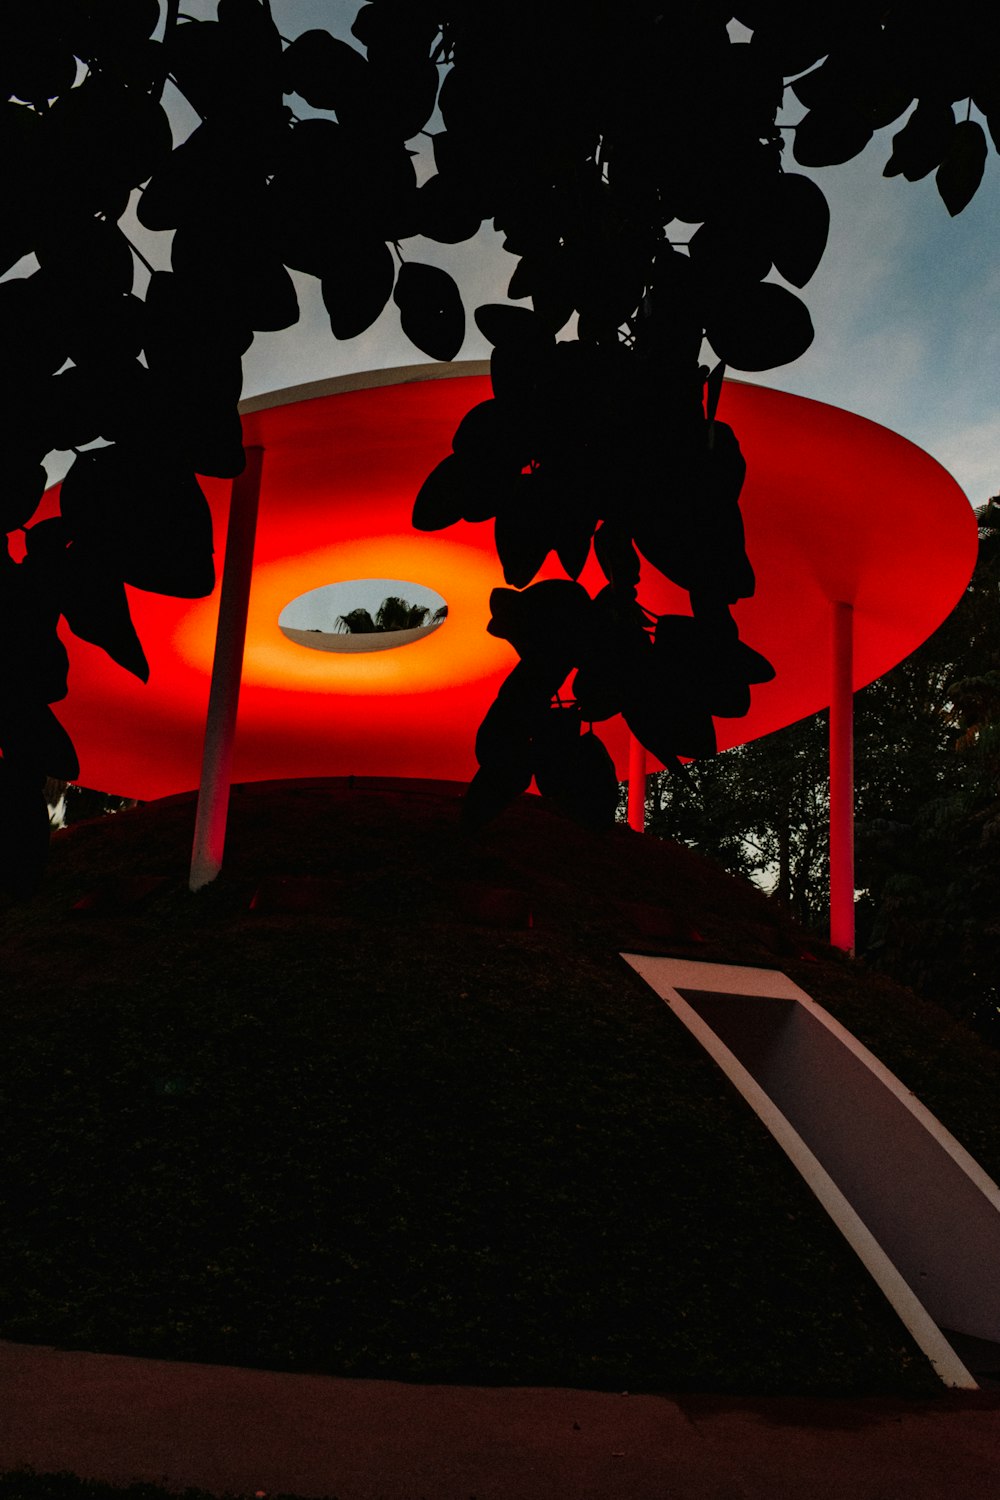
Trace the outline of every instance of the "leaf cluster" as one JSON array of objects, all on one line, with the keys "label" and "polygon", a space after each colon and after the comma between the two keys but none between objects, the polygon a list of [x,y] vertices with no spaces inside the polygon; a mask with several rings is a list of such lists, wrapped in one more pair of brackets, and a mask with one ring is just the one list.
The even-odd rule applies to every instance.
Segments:
[{"label": "leaf cluster", "polygon": [[[582,24],[560,5],[540,16],[525,3],[504,7],[503,14],[457,11],[442,32],[452,65],[439,95],[445,132],[434,141],[435,161],[505,236],[504,247],[518,258],[504,303],[479,307],[475,322],[492,345],[493,398],[469,412],[415,501],[414,524],[424,530],[491,520],[508,590],[494,594],[492,632],[512,641],[520,658],[476,738],[480,766],[466,810],[477,823],[531,782],[602,822],[614,817],[609,768],[588,725],[622,713],[633,733],[666,764],[715,751],[714,716],[747,712],[750,684],[772,675],[768,664],[739,640],[729,607],[755,589],[738,503],[745,470],[736,435],[714,415],[725,364],[761,370],[800,356],[814,336],[806,305],[772,271],[797,288],[809,280],[825,248],[829,217],[822,191],[806,177],[783,171],[777,114],[783,79],[767,58],[728,37],[724,7],[702,6],[683,13],[640,3]],[[640,580],[656,570],[690,593],[691,615],[658,620],[643,609]],[[594,599],[578,583],[592,550],[607,582]],[[518,49],[517,115],[508,110],[510,58]],[[567,580],[534,581],[553,553]],[[706,337],[719,360],[713,377],[700,362]],[[606,46],[626,25],[628,47]]]},{"label": "leaf cluster", "polygon": [[[282,39],[265,0],[219,0],[215,20],[190,20],[172,0],[39,0],[0,17],[0,275],[33,254],[38,268],[0,285],[1,377],[7,426],[0,505],[6,530],[28,530],[28,557],[2,571],[7,641],[0,740],[5,778],[63,773],[73,758],[47,707],[66,690],[58,619],[141,676],[147,667],[129,617],[125,585],[192,595],[211,587],[211,540],[195,474],[235,477],[245,463],[238,410],[243,356],[256,332],[289,328],[299,317],[293,272],[318,278],[334,338],[364,333],[393,301],[403,333],[433,360],[453,360],[465,339],[466,307],[451,275],[402,249],[412,237],[453,245],[491,221],[516,263],[504,303],[479,309],[478,324],[493,346],[494,400],[469,415],[416,501],[419,527],[492,519],[507,582],[527,591],[549,552],[576,581],[593,546],[610,589],[559,659],[583,676],[575,697],[580,725],[600,716],[612,681],[633,731],[667,761],[712,749],[711,715],[744,711],[747,689],[766,668],[736,640],[728,607],[753,589],[738,508],[742,469],[737,438],[714,418],[724,366],[763,371],[802,355],[814,334],[801,289],[823,256],[829,217],[821,189],[785,165],[778,116],[787,79],[809,111],[795,133],[794,157],[805,165],[846,159],[917,100],[886,169],[914,178],[933,169],[952,213],[974,192],[986,146],[981,125],[952,111],[961,98],[995,122],[998,21],[973,0],[919,21],[907,6],[848,4],[807,13],[794,0],[748,0],[734,13],[753,33],[748,44],[730,38],[731,5],[664,6],[651,0],[471,6],[452,0],[370,0],[358,9],[350,41],[316,28]],[[691,593],[691,623],[656,624],[637,613],[639,557]],[[77,450],[56,522],[32,525],[48,452]],[[169,271],[142,270],[121,225],[128,207],[147,230],[172,234]],[[199,117],[197,129],[175,145],[162,98],[176,90]],[[435,171],[418,183],[414,141],[429,137]],[[603,806],[606,769],[594,750],[589,793]],[[552,627],[543,611],[525,649],[537,655]],[[700,361],[706,340],[717,361],[712,378]]]},{"label": "leaf cluster", "polygon": [[[0,609],[5,627],[0,677],[0,815],[13,882],[30,886],[44,858],[39,789],[46,776],[73,777],[79,770],[74,750],[48,705],[66,695],[67,655],[56,631],[59,620],[145,681],[150,670],[130,617],[126,586],[193,598],[214,587],[211,522],[196,475],[236,477],[245,463],[239,414],[243,356],[257,332],[288,328],[300,315],[291,269],[319,277],[335,337],[352,337],[369,327],[393,294],[404,330],[431,358],[452,359],[464,338],[464,313],[455,283],[440,269],[407,260],[398,278],[389,244],[436,227],[449,241],[475,233],[480,220],[455,226],[442,200],[424,210],[406,141],[423,127],[436,105],[440,64],[431,54],[440,23],[426,7],[364,6],[355,25],[369,56],[323,32],[308,32],[286,45],[259,0],[221,0],[214,21],[187,19],[152,0],[44,0],[0,19],[0,176],[5,208],[0,236],[0,291],[1,377],[6,425],[0,508],[4,531],[27,533],[0,570]],[[171,232],[170,270],[144,272],[120,222],[130,204],[146,230]],[[45,485],[45,455],[62,449],[77,454],[62,487],[58,516],[31,524]],[[165,88],[181,94],[201,121],[176,147],[162,99]],[[337,117],[298,120],[286,100],[298,98]],[[38,268],[15,274],[30,254]]]},{"label": "leaf cluster", "polygon": [[[919,12],[902,3],[877,8],[858,3],[804,16],[783,0],[741,8],[740,17],[754,27],[753,40],[792,81],[792,92],[807,112],[794,131],[794,155],[797,162],[814,168],[844,162],[861,153],[877,131],[908,115],[894,137],[883,175],[917,182],[934,172],[937,191],[952,217],[964,210],[979,187],[988,154],[987,129],[996,147],[1000,128],[1000,86],[996,64],[1000,46],[1000,20],[994,7],[974,2],[924,8]],[[956,118],[955,105],[965,105],[965,118]],[[970,117],[973,105],[987,124]]]}]

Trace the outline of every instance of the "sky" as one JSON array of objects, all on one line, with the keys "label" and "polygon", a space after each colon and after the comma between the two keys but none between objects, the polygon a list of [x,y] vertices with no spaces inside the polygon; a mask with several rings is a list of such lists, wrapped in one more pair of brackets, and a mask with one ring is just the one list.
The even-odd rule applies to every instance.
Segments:
[{"label": "sky", "polygon": [[[937,194],[932,177],[916,184],[881,176],[898,123],[881,132],[856,161],[812,173],[826,192],[832,212],[831,239],[821,267],[803,292],[817,330],[814,344],[798,361],[767,373],[737,376],[839,405],[888,426],[922,446],[950,470],[975,505],[1000,489],[1000,411],[997,376],[1000,351],[1000,251],[995,238],[1000,219],[1000,163],[992,150],[980,191],[964,213],[952,221]],[[425,357],[402,336],[392,302],[369,332],[347,343],[333,340],[316,279],[295,273],[302,317],[293,329],[258,336],[244,360],[246,396],[356,371],[425,362]],[[467,309],[467,335],[459,359],[486,359],[491,350],[472,322],[472,309],[482,302],[503,300],[516,261],[500,249],[499,238],[487,225],[474,240],[455,247],[408,240],[406,255],[443,266],[459,280]],[[272,0],[272,10],[281,34],[288,39],[319,25],[348,40],[357,0]],[[157,266],[169,266],[169,235],[149,235],[131,217],[131,229],[144,254]],[[172,115],[178,140],[197,122],[173,95]],[[214,17],[214,0],[185,0],[186,15]],[[69,455],[50,464],[55,478],[68,466]],[[797,107],[791,98],[783,122],[794,123]],[[418,156],[418,174],[429,175],[432,166]]]}]

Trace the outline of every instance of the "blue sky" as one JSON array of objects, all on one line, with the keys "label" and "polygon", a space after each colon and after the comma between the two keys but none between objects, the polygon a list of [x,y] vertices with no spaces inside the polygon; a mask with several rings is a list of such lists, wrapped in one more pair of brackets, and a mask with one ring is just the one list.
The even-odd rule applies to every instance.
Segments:
[{"label": "blue sky", "polygon": [[1000,216],[1000,165],[992,152],[980,192],[960,217],[951,219],[939,198],[932,177],[915,184],[881,176],[896,126],[880,133],[855,162],[813,173],[831,201],[831,240],[822,265],[804,292],[816,329],[815,343],[799,361],[766,375],[766,384],[843,406],[892,427],[931,452],[955,475],[973,503],[980,504],[1000,488],[1000,417],[997,376],[1000,353],[1000,258],[994,241]]}]

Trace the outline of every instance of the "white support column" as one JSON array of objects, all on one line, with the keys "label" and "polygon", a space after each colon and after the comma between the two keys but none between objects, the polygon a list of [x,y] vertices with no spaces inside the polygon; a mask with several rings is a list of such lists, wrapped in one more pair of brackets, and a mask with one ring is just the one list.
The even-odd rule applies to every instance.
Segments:
[{"label": "white support column", "polygon": [[235,731],[243,659],[263,455],[262,447],[247,447],[245,470],[233,480],[214,656],[206,724],[189,885],[193,892],[212,882],[221,869],[228,812]]},{"label": "white support column", "polygon": [[630,733],[629,746],[629,769],[627,815],[628,825],[637,832],[644,833],[647,777],[647,757],[646,750],[635,736]]},{"label": "white support column", "polygon": [[853,954],[855,945],[855,927],[853,711],[853,606],[847,603],[835,601],[832,606],[832,687],[830,709],[830,790],[829,807],[830,829],[830,941],[833,946]]}]

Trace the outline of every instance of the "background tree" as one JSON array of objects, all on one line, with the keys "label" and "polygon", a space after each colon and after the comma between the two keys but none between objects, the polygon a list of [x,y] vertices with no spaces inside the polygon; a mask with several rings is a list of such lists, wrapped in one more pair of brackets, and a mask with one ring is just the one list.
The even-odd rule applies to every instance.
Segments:
[{"label": "background tree", "polygon": [[[1000,984],[995,961],[1000,930],[1000,534],[1000,496],[979,511],[980,555],[975,575],[951,617],[912,656],[856,696],[856,807],[858,952],[865,960],[970,1019],[990,1038],[1000,1042]],[[650,830],[683,841],[720,861],[730,872],[759,880],[806,925],[822,931],[826,918],[828,879],[828,783],[825,713],[706,762],[686,767],[683,776],[653,778]]]},{"label": "background tree", "polygon": [[690,763],[678,774],[651,777],[647,827],[655,835],[677,839],[718,862],[731,873],[760,883],[807,928],[821,927],[828,902],[828,756],[825,715],[817,715],[709,760]]},{"label": "background tree", "polygon": [[379,606],[374,617],[367,608],[359,607],[336,619],[336,630],[345,633],[366,633],[407,631],[419,629],[429,624],[439,624],[447,617],[448,609],[446,604],[433,611],[427,606],[412,603],[399,596],[387,596]]}]

